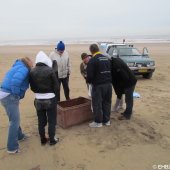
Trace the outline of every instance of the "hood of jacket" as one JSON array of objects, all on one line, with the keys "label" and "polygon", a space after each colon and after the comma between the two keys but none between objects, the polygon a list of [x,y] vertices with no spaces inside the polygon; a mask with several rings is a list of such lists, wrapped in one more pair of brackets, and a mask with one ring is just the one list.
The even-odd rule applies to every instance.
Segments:
[{"label": "hood of jacket", "polygon": [[43,63],[48,66],[51,67],[52,67],[52,62],[50,58],[42,51],[41,51],[37,54],[35,62],[36,64],[39,63]]}]

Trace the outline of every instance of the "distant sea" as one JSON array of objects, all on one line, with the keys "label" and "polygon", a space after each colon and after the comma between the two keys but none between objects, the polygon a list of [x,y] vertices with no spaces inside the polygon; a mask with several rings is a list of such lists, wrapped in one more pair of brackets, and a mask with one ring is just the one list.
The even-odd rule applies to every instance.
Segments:
[{"label": "distant sea", "polygon": [[[65,38],[61,40],[67,44],[89,44],[97,42],[107,42],[122,43],[124,38],[126,43],[170,43],[170,35],[149,35],[143,36],[115,36],[105,37],[81,38]],[[52,38],[54,39],[40,39],[22,40],[15,40],[1,41],[0,39],[0,46],[5,46],[12,45],[10,46],[19,45],[55,45],[61,39],[55,38],[57,39]]]}]

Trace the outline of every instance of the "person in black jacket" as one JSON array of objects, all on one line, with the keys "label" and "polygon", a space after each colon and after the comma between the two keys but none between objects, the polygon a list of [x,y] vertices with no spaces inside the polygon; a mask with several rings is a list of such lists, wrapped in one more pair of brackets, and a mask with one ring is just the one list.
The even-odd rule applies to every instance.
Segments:
[{"label": "person in black jacket", "polygon": [[100,53],[99,50],[98,46],[96,44],[92,44],[91,46],[90,44],[90,51],[93,56],[90,60],[87,65],[87,82],[90,84],[92,84],[92,103],[94,115],[94,122],[90,123],[89,126],[92,127],[102,127],[102,123],[109,126],[110,124],[111,101],[112,95],[111,75],[111,71],[110,62],[108,58]]},{"label": "person in black jacket", "polygon": [[57,102],[56,98],[58,91],[58,84],[57,77],[54,70],[52,68],[52,62],[44,52],[41,51],[37,54],[36,59],[36,64],[35,68],[32,69],[30,73],[30,83],[31,89],[35,94],[35,99],[34,104],[37,112],[38,120],[38,127],[42,146],[48,142],[48,138],[45,135],[45,127],[48,121],[48,132],[50,145],[54,145],[59,141],[58,137],[56,140],[55,135],[56,126]]},{"label": "person in black jacket", "polygon": [[137,80],[136,78],[132,72],[126,64],[119,58],[113,58],[111,59],[112,77],[112,84],[113,86],[118,99],[121,99],[123,93],[124,94],[125,94],[126,109],[125,110],[119,118],[119,120],[130,119],[132,114],[133,104],[133,94]]}]

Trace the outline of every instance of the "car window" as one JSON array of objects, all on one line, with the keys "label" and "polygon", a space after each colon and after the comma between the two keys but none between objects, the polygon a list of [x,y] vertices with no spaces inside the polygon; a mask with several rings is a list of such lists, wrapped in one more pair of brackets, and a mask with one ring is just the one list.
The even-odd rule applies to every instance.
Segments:
[{"label": "car window", "polygon": [[108,52],[108,53],[111,57],[113,54],[113,48],[110,48]]},{"label": "car window", "polygon": [[115,57],[117,57],[118,53],[117,49],[115,48],[110,48],[108,52],[109,55]]},{"label": "car window", "polygon": [[119,56],[141,56],[141,53],[135,48],[119,48]]}]

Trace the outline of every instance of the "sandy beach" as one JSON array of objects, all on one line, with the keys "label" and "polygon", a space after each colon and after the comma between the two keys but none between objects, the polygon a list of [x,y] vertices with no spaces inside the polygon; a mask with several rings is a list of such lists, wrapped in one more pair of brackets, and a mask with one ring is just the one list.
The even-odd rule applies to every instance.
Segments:
[{"label": "sandy beach", "polygon": [[[8,130],[8,118],[2,106],[0,104],[0,169],[3,170],[147,170],[158,169],[158,165],[170,165],[170,43],[150,43],[146,44],[134,44],[141,52],[143,47],[147,47],[150,55],[156,62],[156,70],[153,75],[152,79],[148,80],[139,77],[135,91],[141,94],[141,98],[134,100],[134,111],[133,118],[129,121],[118,121],[117,116],[121,113],[111,113],[111,126],[94,129],[88,128],[88,122],[81,125],[75,126],[68,129],[63,129],[59,127],[56,128],[57,135],[60,139],[60,142],[54,146],[45,145],[41,146],[38,133],[37,124],[38,124],[34,106],[33,105],[34,95],[29,89],[25,97],[21,102],[20,108],[21,114],[21,125],[25,133],[30,135],[29,139],[20,143],[21,153],[14,155],[9,155],[6,151],[6,145]],[[54,49],[54,46],[0,46],[0,83],[4,75],[16,59],[27,56],[34,60],[38,51],[42,50],[48,54]],[[75,98],[81,96],[87,97],[87,92],[86,85],[79,71],[79,66],[81,61],[80,56],[82,52],[89,52],[88,45],[82,45],[67,45],[66,48],[70,55],[71,65],[70,90],[71,98]],[[113,91],[113,97],[112,104],[115,100],[115,95]],[[61,99],[64,100],[63,90]]]}]

